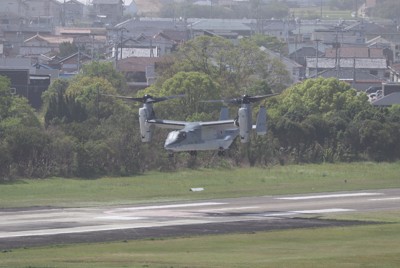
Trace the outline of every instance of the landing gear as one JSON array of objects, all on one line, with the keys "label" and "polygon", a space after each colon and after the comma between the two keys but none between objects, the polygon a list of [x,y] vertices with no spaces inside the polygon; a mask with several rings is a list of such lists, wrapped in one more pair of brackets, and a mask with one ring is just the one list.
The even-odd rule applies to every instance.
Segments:
[{"label": "landing gear", "polygon": [[197,155],[197,151],[190,151],[189,153],[192,157],[196,157]]},{"label": "landing gear", "polygon": [[218,152],[218,156],[220,156],[220,157],[225,155],[225,151],[224,148],[220,147]]}]

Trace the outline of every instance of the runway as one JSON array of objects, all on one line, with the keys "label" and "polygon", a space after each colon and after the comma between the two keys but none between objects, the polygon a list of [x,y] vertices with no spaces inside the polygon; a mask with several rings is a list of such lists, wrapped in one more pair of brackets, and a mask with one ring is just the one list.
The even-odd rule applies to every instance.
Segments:
[{"label": "runway", "polygon": [[347,213],[388,210],[400,210],[400,189],[391,189],[367,191],[325,193],[298,195],[272,196],[251,197],[228,199],[208,200],[174,203],[163,203],[134,206],[75,208],[41,208],[7,209],[0,210],[0,249],[5,250],[13,248],[69,243],[111,241],[160,237],[260,231],[289,228],[302,228],[341,225],[363,224],[363,222],[326,220],[317,219],[322,215],[341,213]]}]

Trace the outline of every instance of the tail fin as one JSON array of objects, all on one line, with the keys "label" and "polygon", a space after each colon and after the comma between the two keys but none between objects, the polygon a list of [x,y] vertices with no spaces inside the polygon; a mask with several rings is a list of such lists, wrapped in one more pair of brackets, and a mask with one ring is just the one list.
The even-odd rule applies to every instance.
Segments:
[{"label": "tail fin", "polygon": [[228,107],[222,107],[220,113],[219,121],[220,120],[229,120],[229,111]]},{"label": "tail fin", "polygon": [[258,135],[266,135],[267,131],[267,121],[266,108],[263,106],[261,106],[257,117],[256,126],[256,131]]}]

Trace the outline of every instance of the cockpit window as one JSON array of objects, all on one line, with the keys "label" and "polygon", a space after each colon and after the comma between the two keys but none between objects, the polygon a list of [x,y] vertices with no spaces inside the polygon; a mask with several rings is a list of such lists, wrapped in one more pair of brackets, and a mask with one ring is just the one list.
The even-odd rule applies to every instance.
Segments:
[{"label": "cockpit window", "polygon": [[171,145],[177,143],[178,143],[186,139],[187,135],[188,134],[184,131],[173,131],[171,132],[170,132],[167,138],[166,143]]},{"label": "cockpit window", "polygon": [[179,142],[185,139],[186,137],[186,132],[179,132],[177,139],[178,143]]}]

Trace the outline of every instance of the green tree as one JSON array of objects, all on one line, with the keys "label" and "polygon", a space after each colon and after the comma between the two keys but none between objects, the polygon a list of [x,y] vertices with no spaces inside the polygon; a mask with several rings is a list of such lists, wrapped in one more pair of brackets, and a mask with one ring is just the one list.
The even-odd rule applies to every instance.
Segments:
[{"label": "green tree", "polygon": [[252,40],[259,46],[263,46],[275,52],[283,54],[283,55],[287,55],[287,47],[286,43],[280,40],[274,36],[263,35],[261,34],[256,34],[251,37],[251,41]]},{"label": "green tree", "polygon": [[321,78],[316,79],[309,79],[301,83],[295,85],[285,91],[279,98],[282,104],[277,107],[277,111],[279,116],[285,115],[298,121],[304,120],[308,115],[317,114],[324,116],[340,111],[346,111],[346,115],[351,118],[359,112],[369,106],[368,99],[365,94],[359,94],[346,83],[340,81],[334,78],[325,79]]},{"label": "green tree", "polygon": [[3,76],[0,76],[0,120],[1,120],[9,116],[9,108],[12,102],[12,96],[10,90],[10,83],[9,79]]},{"label": "green tree", "polygon": [[70,109],[70,113],[73,118],[78,118],[76,121],[81,121],[86,118],[79,118],[82,109],[83,109],[89,118],[95,118],[100,119],[109,117],[116,108],[114,105],[120,103],[115,101],[110,97],[103,95],[117,95],[117,91],[109,81],[103,78],[86,76],[84,77],[78,77],[73,81],[70,84],[65,93],[65,97],[69,103],[73,104]]},{"label": "green tree", "polygon": [[44,105],[43,105],[45,113],[44,117],[46,125],[50,124],[51,121],[57,118],[62,121],[70,122],[71,120],[70,111],[67,105],[67,101],[65,97],[65,92],[69,85],[69,83],[67,80],[57,79],[50,86],[47,91],[42,94],[42,97]]},{"label": "green tree", "polygon": [[[292,156],[294,161],[316,161],[318,154],[320,160],[327,160],[331,161],[340,157],[344,157],[344,152],[352,151],[354,155],[358,155],[359,150],[363,150],[358,138],[359,132],[355,133],[356,129],[352,129],[356,120],[364,115],[368,117],[368,111],[373,108],[368,101],[366,94],[359,94],[347,84],[338,80],[333,78],[329,79],[317,78],[319,79],[310,79],[295,85],[284,91],[281,95],[277,97],[277,101],[271,103],[269,114],[271,118],[271,128],[273,132],[279,140],[283,148]],[[310,159],[304,159],[306,155]]]},{"label": "green tree", "polygon": [[79,74],[77,79],[80,79],[82,77],[91,77],[91,78],[95,77],[102,78],[106,80],[120,93],[124,93],[126,88],[126,82],[124,76],[114,68],[113,64],[109,62],[93,62],[83,66],[81,74]]},{"label": "green tree", "polygon": [[253,89],[262,81],[269,85],[275,92],[281,91],[289,81],[289,76],[282,63],[275,60],[270,59],[268,55],[259,49],[256,43],[250,39],[244,39],[236,46],[227,40],[219,37],[212,37],[202,36],[188,42],[183,45],[176,54],[172,64],[165,65],[170,68],[161,70],[162,76],[157,85],[162,84],[166,79],[181,71],[187,72],[192,71],[201,72],[206,74],[222,87],[221,94],[225,97],[235,95],[241,95],[248,92]]},{"label": "green tree", "polygon": [[68,42],[62,42],[59,47],[60,53],[57,55],[62,58],[67,57],[77,52],[78,52],[78,46],[76,44]]},{"label": "green tree", "polygon": [[43,151],[48,140],[41,127],[40,122],[33,109],[28,103],[27,98],[17,97],[13,97],[7,111],[8,116],[0,121],[0,145],[4,151],[3,152],[1,157],[5,162],[1,164],[0,173],[5,177],[9,176],[13,177],[20,176],[27,176],[27,177],[40,175],[41,161],[43,158]]},{"label": "green tree", "polygon": [[138,93],[138,95],[150,94],[157,96],[162,96],[185,95],[184,97],[174,100],[170,100],[162,104],[162,109],[157,109],[157,114],[162,117],[165,116],[172,118],[183,120],[197,119],[204,118],[201,120],[212,119],[206,115],[211,105],[203,103],[201,102],[205,100],[220,99],[220,87],[206,74],[199,72],[179,72],[172,77],[164,82],[161,89],[157,90],[154,86]]}]

